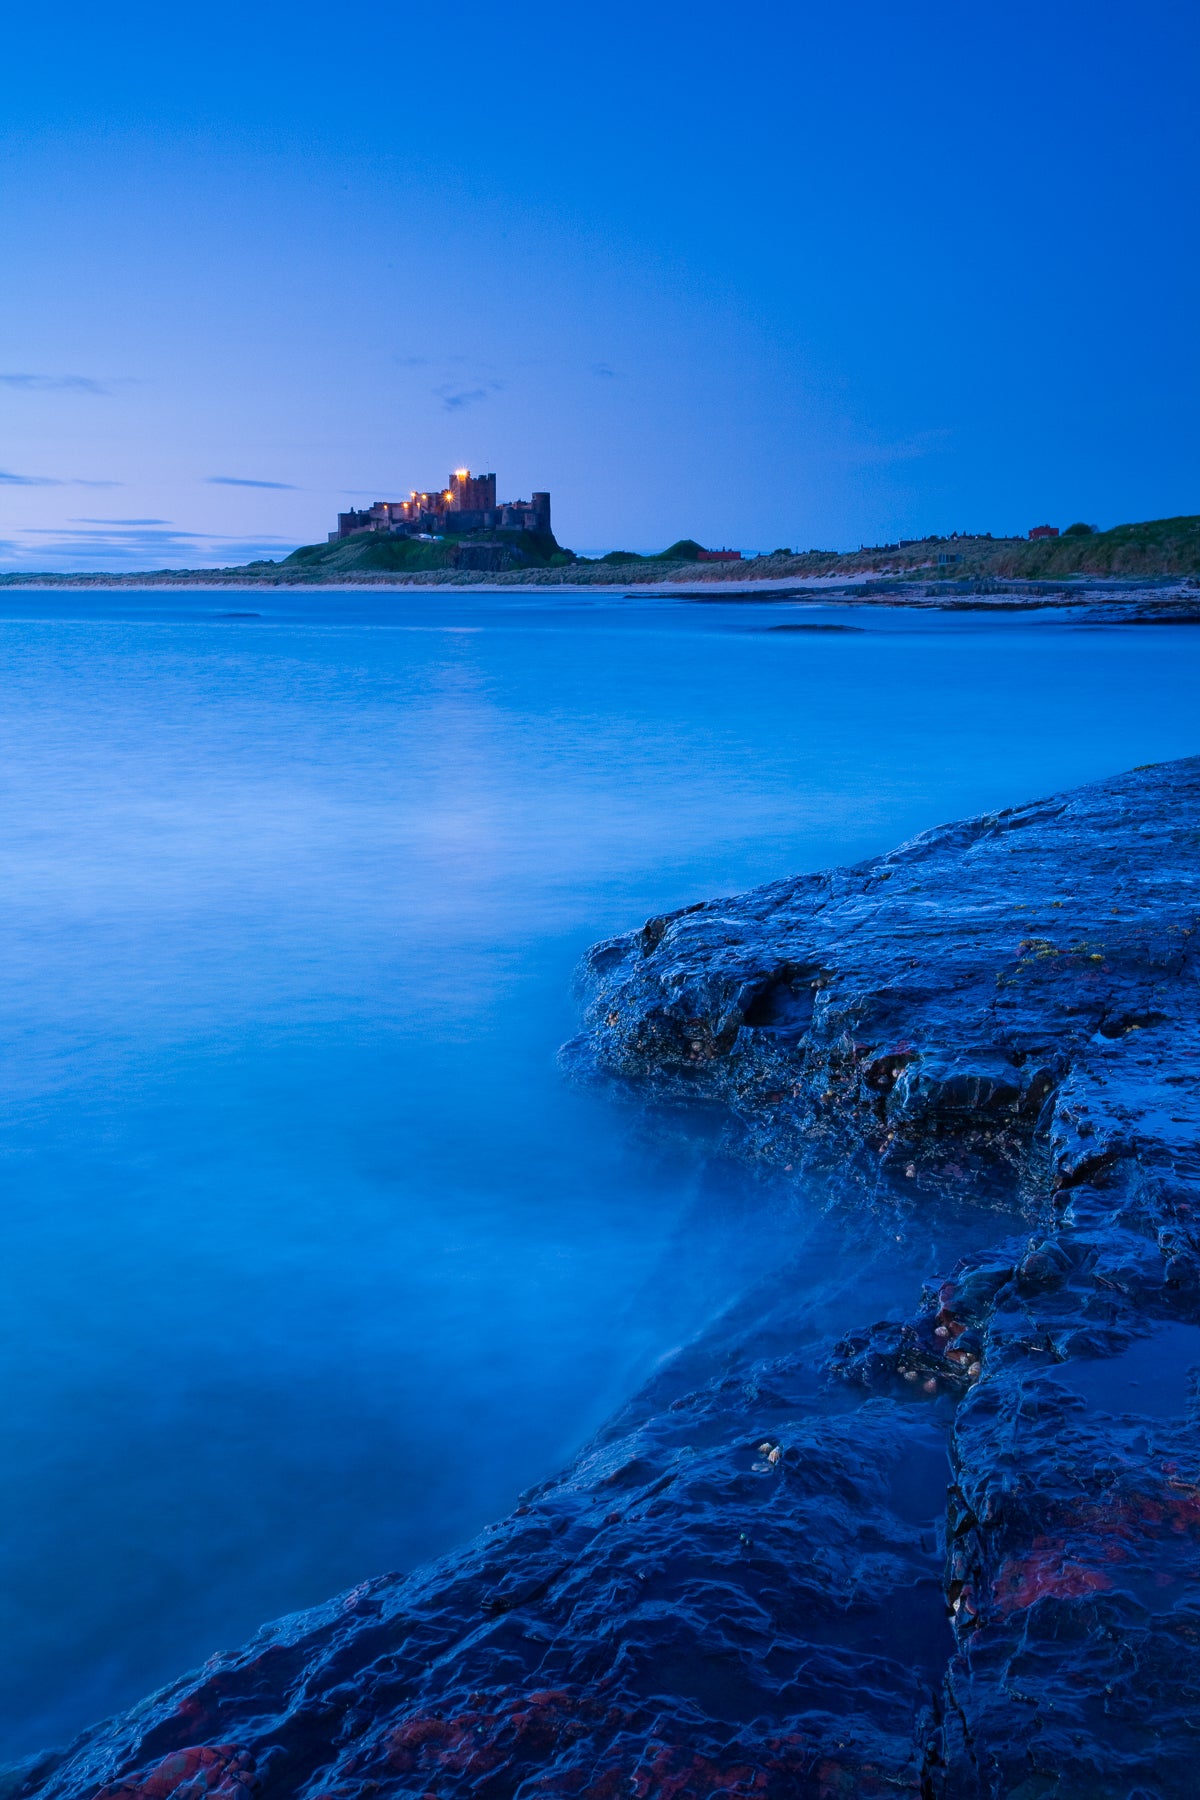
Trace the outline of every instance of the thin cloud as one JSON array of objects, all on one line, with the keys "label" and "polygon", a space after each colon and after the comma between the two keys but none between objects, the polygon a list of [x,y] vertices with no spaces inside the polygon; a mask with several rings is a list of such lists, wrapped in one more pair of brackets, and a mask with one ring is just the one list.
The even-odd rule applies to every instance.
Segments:
[{"label": "thin cloud", "polygon": [[155,518],[108,518],[75,516],[70,522],[76,525],[133,527],[163,527],[172,525],[170,520]]},{"label": "thin cloud", "polygon": [[0,484],[6,485],[30,487],[61,486],[74,486],[97,489],[108,489],[125,485],[121,482],[110,480],[93,480],[81,478],[60,478],[25,475],[14,472],[0,470]]},{"label": "thin cloud", "polygon": [[407,370],[426,369],[441,376],[441,380],[427,391],[449,412],[455,412],[477,405],[504,389],[507,383],[490,372],[494,366],[476,356],[460,352],[450,353],[432,353],[396,354],[392,359],[394,367]]},{"label": "thin cloud", "polygon": [[115,385],[127,385],[131,378],[118,378],[115,382],[76,374],[51,375],[28,372],[0,372],[0,386],[13,390],[35,392],[64,391],[103,396],[110,396]]},{"label": "thin cloud", "polygon": [[298,491],[295,484],[276,481],[224,476],[206,477],[207,484],[246,488]]},{"label": "thin cloud", "polygon": [[498,380],[491,380],[482,385],[471,388],[463,387],[457,384],[448,383],[432,390],[433,394],[442,401],[445,410],[456,411],[488,399],[494,393],[502,390],[505,384]]},{"label": "thin cloud", "polygon": [[10,369],[0,374],[0,387],[5,387],[15,394],[103,394],[111,397],[119,387],[140,387],[140,378],[135,374],[109,374],[103,377],[92,374],[35,374],[25,369]]},{"label": "thin cloud", "polygon": [[[239,543],[247,540],[215,534],[190,532],[172,527],[168,521],[143,523],[113,521],[82,529],[69,526],[53,527],[30,527],[23,533],[25,537],[55,540],[64,545],[78,544],[119,543],[134,547],[169,544],[187,547],[205,544]],[[256,544],[267,542],[282,544],[291,540],[275,538],[253,540]]]},{"label": "thin cloud", "polygon": [[256,538],[230,537],[171,528],[168,521],[88,521],[61,528],[32,528],[0,546],[0,561],[28,572],[152,572],[167,569],[213,569],[240,565],[253,560],[279,560],[296,547],[294,540],[275,537]]},{"label": "thin cloud", "polygon": [[616,372],[611,366],[606,363],[601,362],[595,363],[591,366],[591,371],[595,376],[606,379],[616,379]]},{"label": "thin cloud", "polygon": [[112,522],[102,522],[80,529],[69,526],[28,528],[24,534],[27,538],[47,540],[62,549],[108,545],[136,548],[156,546],[188,547],[199,541],[194,534],[178,531],[165,522],[159,525]]}]

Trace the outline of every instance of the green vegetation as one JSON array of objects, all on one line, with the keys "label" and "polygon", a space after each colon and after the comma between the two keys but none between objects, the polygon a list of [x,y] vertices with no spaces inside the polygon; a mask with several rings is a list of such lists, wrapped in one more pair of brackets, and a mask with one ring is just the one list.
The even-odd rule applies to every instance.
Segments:
[{"label": "green vegetation", "polygon": [[761,557],[696,567],[701,545],[686,538],[655,555],[616,550],[598,559],[578,558],[548,534],[487,531],[428,541],[364,532],[338,543],[304,546],[279,563],[261,562],[217,570],[164,570],[127,575],[0,573],[0,585],[134,585],[146,582],[213,584],[382,583],[397,579],[437,585],[496,581],[505,585],[703,583],[797,580],[820,576],[849,584],[885,580],[901,591],[906,584],[948,584],[975,592],[999,593],[1002,581],[1084,582],[1089,578],[1123,578],[1131,582],[1200,578],[1200,514],[1121,525],[1103,532],[1078,522],[1055,539],[932,536],[899,544],[864,547],[854,552],[777,550]]},{"label": "green vegetation", "polygon": [[485,574],[525,568],[565,567],[574,561],[573,553],[562,549],[551,534],[519,531],[493,531],[427,540],[363,531],[339,542],[302,546],[285,559],[279,568],[325,579],[352,572],[415,573],[461,569]]},{"label": "green vegetation", "polygon": [[1200,575],[1200,514],[1120,525],[1107,531],[1065,534],[1058,539],[996,546],[997,553],[987,572],[1000,576],[1037,578],[1086,575],[1144,577]]},{"label": "green vegetation", "polygon": [[[842,554],[814,550],[790,557],[774,556],[737,565],[738,578],[753,578],[757,573],[801,577],[815,575],[847,578],[891,576],[904,580],[986,583],[995,580],[1084,579],[1088,577],[1142,579],[1200,576],[1200,516],[1187,516],[1122,525],[1103,532],[1079,522],[1054,539],[960,537],[950,540],[934,536],[900,545],[877,546]],[[938,564],[939,555],[958,559]]]},{"label": "green vegetation", "polygon": [[662,552],[652,553],[641,553],[625,550],[613,550],[597,559],[578,559],[606,565],[616,565],[633,563],[692,562],[697,561],[704,547],[692,539],[680,539]]}]

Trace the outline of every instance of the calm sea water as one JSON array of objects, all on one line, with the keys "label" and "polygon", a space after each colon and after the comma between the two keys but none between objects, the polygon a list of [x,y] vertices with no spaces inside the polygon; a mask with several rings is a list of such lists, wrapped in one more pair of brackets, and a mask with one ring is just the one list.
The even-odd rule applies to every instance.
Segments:
[{"label": "calm sea water", "polygon": [[[787,1208],[708,1177],[684,1145],[651,1154],[607,1102],[563,1087],[552,1056],[572,1027],[569,974],[585,944],[662,909],[806,868],[863,857],[939,821],[1199,748],[1200,630],[1088,629],[1058,621],[671,601],[463,595],[11,593],[0,594],[3,1020],[0,1614],[5,1755],[51,1743],[283,1613],[377,1571],[410,1566],[476,1529],[559,1463],[660,1360],[735,1296],[787,1236]],[[856,633],[783,633],[768,627],[797,618],[856,624]]]}]

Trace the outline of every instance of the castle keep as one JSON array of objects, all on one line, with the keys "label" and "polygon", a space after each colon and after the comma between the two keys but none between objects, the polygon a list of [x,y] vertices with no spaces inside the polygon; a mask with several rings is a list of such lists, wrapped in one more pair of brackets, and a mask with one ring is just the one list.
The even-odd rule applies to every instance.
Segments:
[{"label": "castle keep", "polygon": [[365,531],[420,538],[441,538],[480,531],[520,531],[550,534],[550,493],[534,492],[528,502],[520,500],[497,504],[495,473],[475,476],[466,468],[453,471],[444,490],[421,492],[413,489],[406,500],[374,502],[370,508],[339,513],[337,529],[329,534],[331,544]]}]

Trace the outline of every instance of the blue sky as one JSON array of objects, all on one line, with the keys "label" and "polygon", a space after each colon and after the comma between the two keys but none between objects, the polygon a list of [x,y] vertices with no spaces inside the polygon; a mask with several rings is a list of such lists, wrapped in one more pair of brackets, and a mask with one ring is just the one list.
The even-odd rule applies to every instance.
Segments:
[{"label": "blue sky", "polygon": [[487,7],[387,17],[308,3],[91,9],[69,1],[53,15],[9,15],[0,194],[0,558],[12,568],[208,567],[322,538],[340,507],[430,484],[461,463],[497,472],[503,498],[551,488],[559,538],[579,549],[659,547],[684,533],[745,548],[848,547],[926,531],[1097,522],[1200,511],[1197,435],[1197,10],[1175,4],[828,5]]}]

